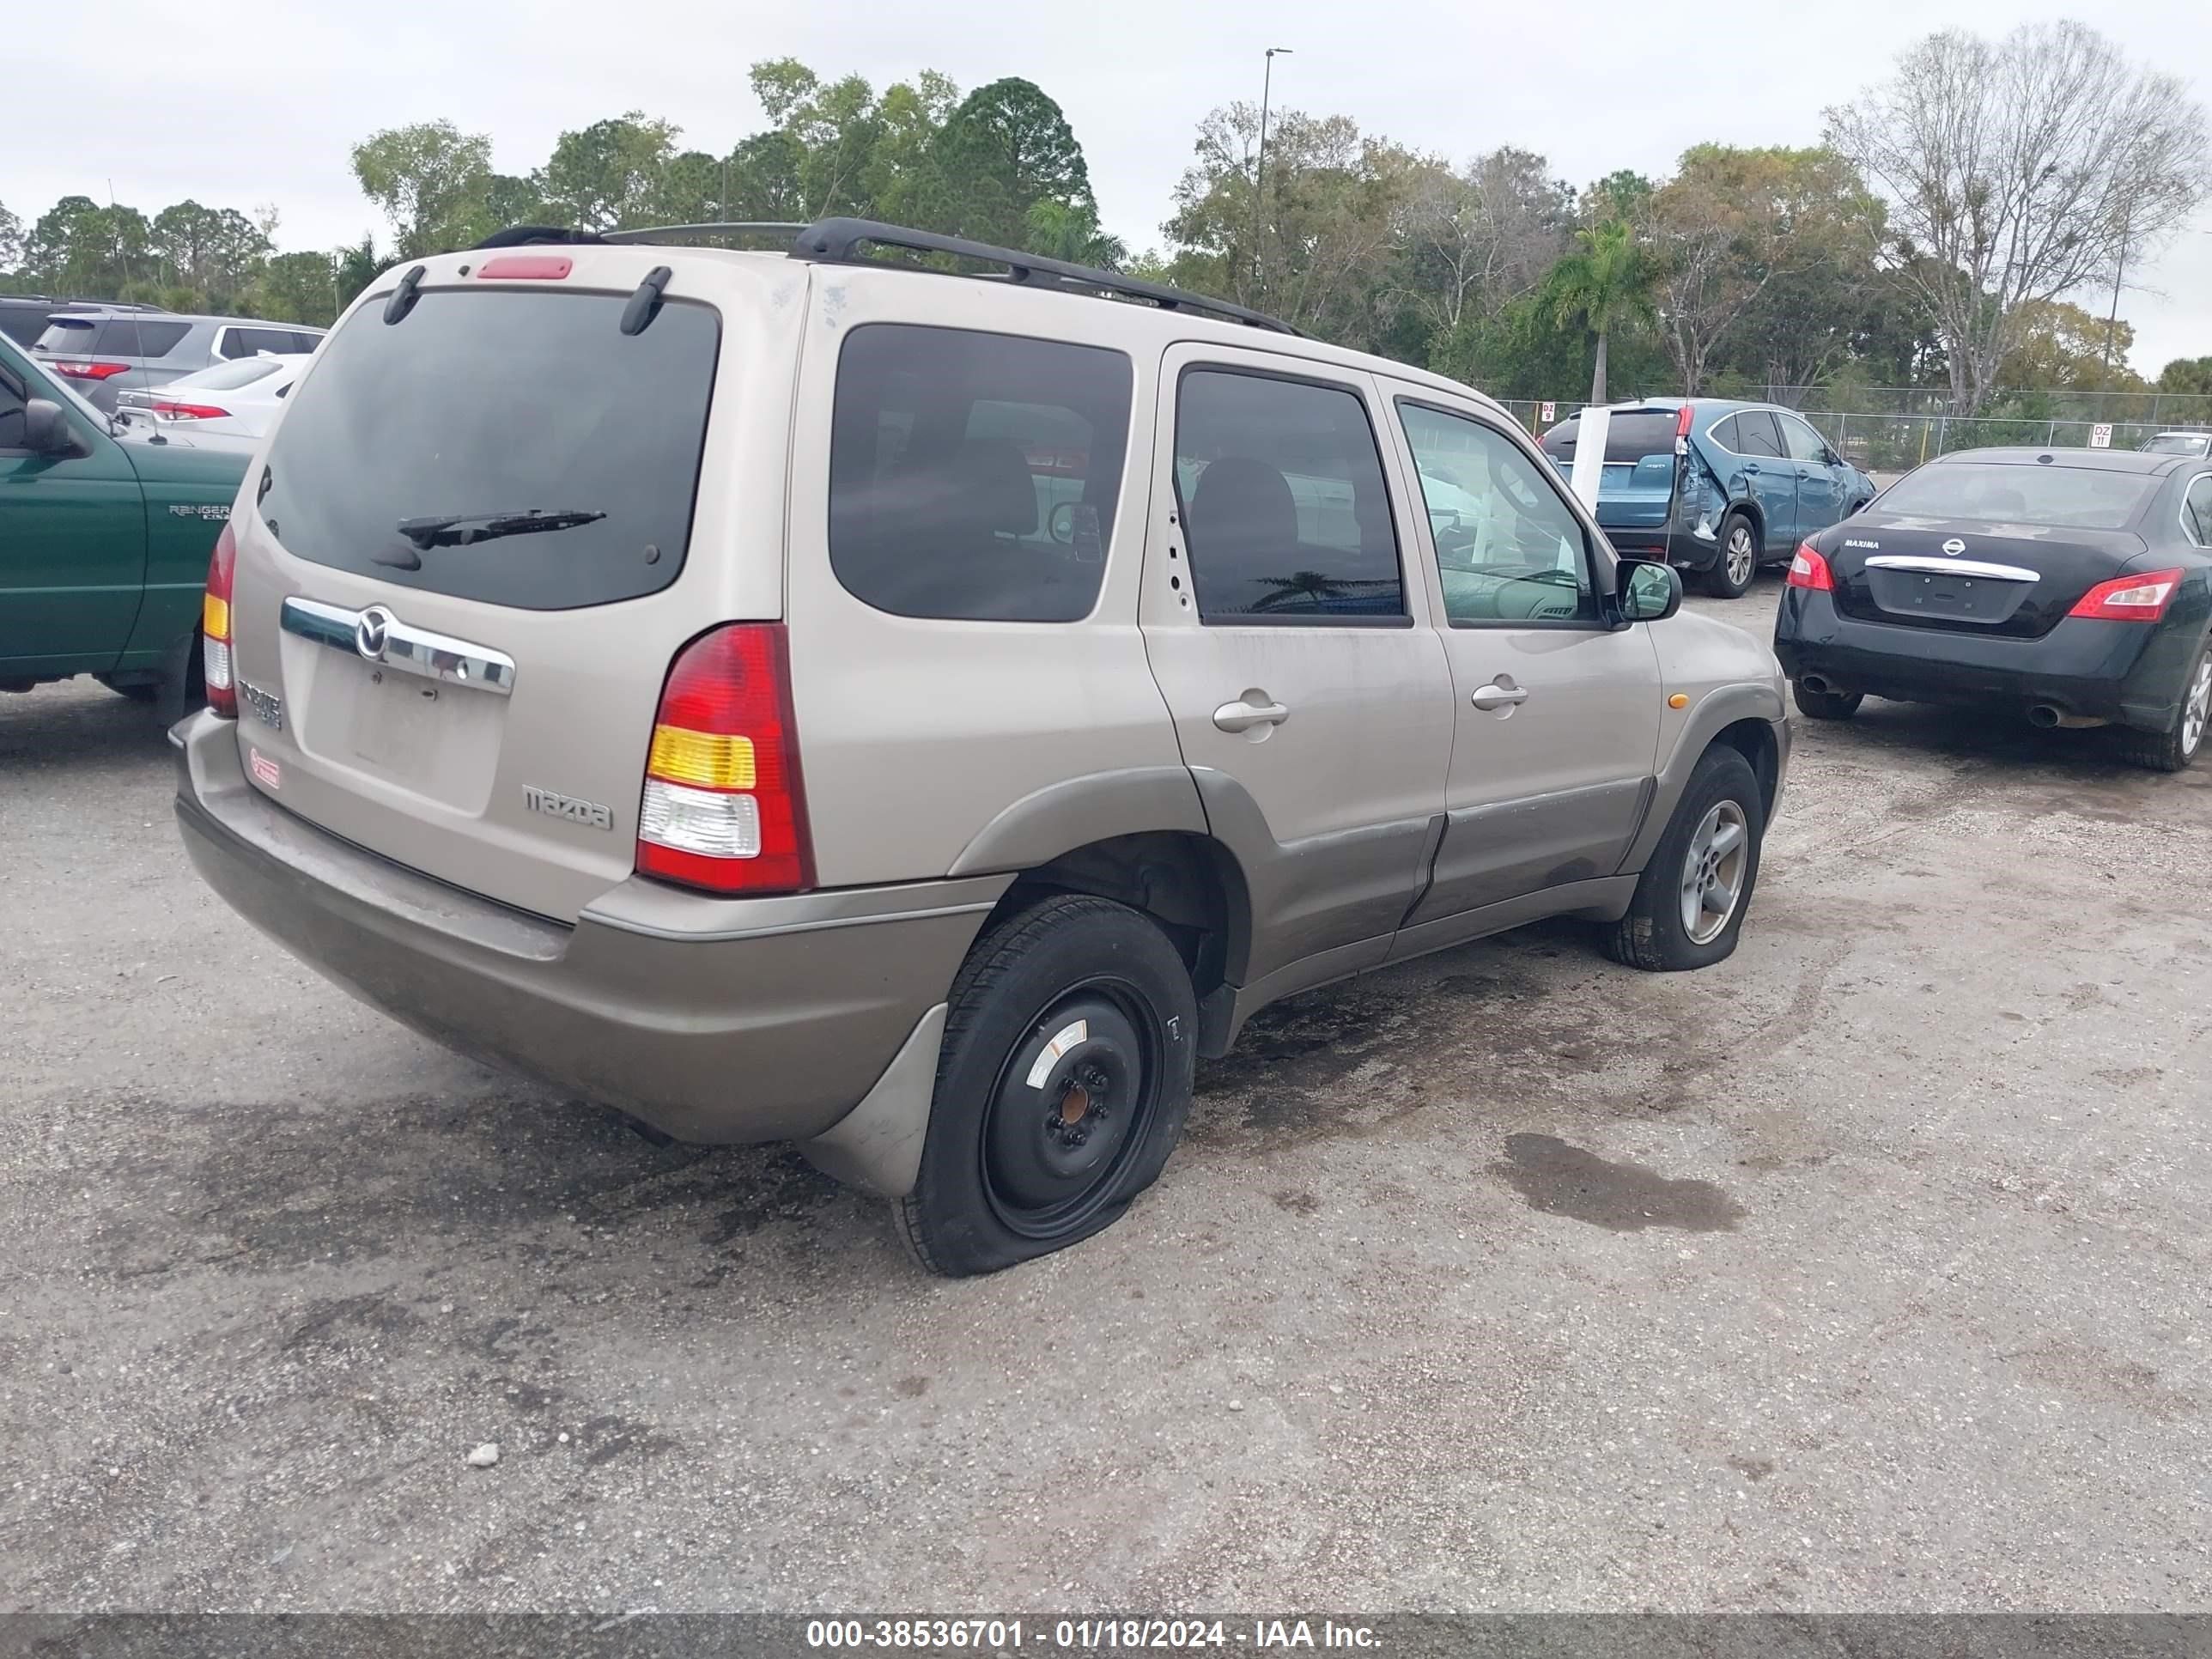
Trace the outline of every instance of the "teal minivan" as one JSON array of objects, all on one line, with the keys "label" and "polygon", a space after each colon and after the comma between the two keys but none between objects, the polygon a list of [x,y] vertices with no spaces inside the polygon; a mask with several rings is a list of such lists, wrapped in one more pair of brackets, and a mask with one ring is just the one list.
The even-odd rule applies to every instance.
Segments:
[{"label": "teal minivan", "polygon": [[0,337],[0,690],[27,691],[40,683],[88,673],[122,694],[156,705],[164,720],[176,720],[201,697],[198,624],[210,561],[248,464],[244,452],[194,448],[189,440],[160,432],[124,433],[4,335]]}]

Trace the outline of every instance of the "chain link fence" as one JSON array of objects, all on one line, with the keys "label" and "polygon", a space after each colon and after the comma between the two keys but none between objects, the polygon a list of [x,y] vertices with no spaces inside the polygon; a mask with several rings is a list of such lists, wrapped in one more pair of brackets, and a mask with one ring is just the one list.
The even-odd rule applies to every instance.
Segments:
[{"label": "chain link fence", "polygon": [[[2168,403],[2199,403],[2206,405],[2202,421],[2194,422],[2162,415],[2155,418],[2106,420],[1990,416],[1962,417],[1939,412],[1802,409],[1799,411],[1837,450],[1864,471],[1893,473],[1905,471],[1939,455],[1964,449],[2001,447],[2092,447],[2100,428],[2108,427],[2106,447],[2135,450],[2161,431],[2212,426],[2212,399],[2168,398]],[[1526,428],[1537,434],[1579,411],[1581,402],[1504,399],[1501,403]]]}]

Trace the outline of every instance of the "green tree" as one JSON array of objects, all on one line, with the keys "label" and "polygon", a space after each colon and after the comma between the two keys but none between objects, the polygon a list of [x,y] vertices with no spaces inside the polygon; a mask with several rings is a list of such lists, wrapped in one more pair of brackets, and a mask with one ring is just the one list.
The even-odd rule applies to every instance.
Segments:
[{"label": "green tree", "polygon": [[74,195],[62,198],[34,223],[27,240],[23,262],[26,274],[46,291],[72,298],[118,299],[128,283],[153,281],[155,272],[149,246],[149,228],[143,214],[126,206],[98,206],[87,197]]},{"label": "green tree", "polygon": [[559,135],[548,163],[535,182],[558,222],[594,233],[645,222],[668,165],[676,154],[677,126],[635,111]]},{"label": "green tree", "polygon": [[22,261],[24,253],[24,228],[19,217],[0,203],[0,273],[14,272]]},{"label": "green tree", "polygon": [[2169,362],[2161,371],[2154,388],[2159,392],[2212,396],[2212,355],[2190,359],[2177,359]]},{"label": "green tree", "polygon": [[148,242],[165,281],[197,295],[196,305],[225,310],[238,303],[271,252],[270,240],[257,225],[234,209],[210,209],[190,198],[161,210],[151,221]]},{"label": "green tree", "polygon": [[977,88],[963,100],[945,125],[933,146],[935,198],[931,216],[947,229],[1001,245],[1018,243],[1027,232],[1030,210],[1040,202],[1096,211],[1084,155],[1058,104],[1031,82],[1008,77]]},{"label": "green tree", "polygon": [[276,255],[268,259],[249,298],[250,313],[276,320],[327,327],[337,316],[337,257],[326,252],[303,251]]},{"label": "green tree", "polygon": [[1623,219],[1577,231],[1574,249],[1554,266],[1546,283],[1553,314],[1561,324],[1578,323],[1595,337],[1590,402],[1601,404],[1607,400],[1608,349],[1613,335],[1626,325],[1650,321],[1656,314],[1653,295],[1657,273],[1632,224]]},{"label": "green tree", "polygon": [[359,243],[337,252],[335,270],[336,300],[339,309],[349,305],[374,280],[390,261],[377,247],[372,234],[366,232]]},{"label": "green tree", "polygon": [[912,83],[900,82],[886,89],[878,103],[881,128],[863,184],[877,216],[893,222],[927,225],[931,219],[939,137],[961,100],[958,88],[950,78],[934,70],[923,70]]},{"label": "green tree", "polygon": [[804,146],[794,134],[779,128],[757,134],[738,143],[727,161],[727,199],[722,217],[738,222],[799,222],[809,216],[801,169],[805,158]]},{"label": "green tree", "polygon": [[492,177],[490,139],[487,134],[462,132],[448,119],[379,131],[353,149],[351,163],[362,190],[385,213],[393,229],[396,258],[410,258],[471,244],[484,234],[488,216],[487,198]]},{"label": "green tree", "polygon": [[868,171],[884,128],[882,112],[869,82],[855,75],[827,83],[795,59],[787,58],[756,63],[750,75],[754,92],[770,119],[788,139],[800,207],[799,214],[763,216],[813,218],[835,214],[866,214],[872,206],[866,187]]},{"label": "green tree", "polygon": [[520,226],[545,224],[554,215],[534,178],[495,173],[490,175],[484,187],[484,209],[482,223],[486,232]]},{"label": "green tree", "polygon": [[1073,204],[1046,199],[1033,203],[1027,214],[1022,246],[1030,252],[1068,262],[1113,271],[1121,270],[1129,261],[1129,252],[1124,241],[1102,230],[1094,208],[1087,203]]}]

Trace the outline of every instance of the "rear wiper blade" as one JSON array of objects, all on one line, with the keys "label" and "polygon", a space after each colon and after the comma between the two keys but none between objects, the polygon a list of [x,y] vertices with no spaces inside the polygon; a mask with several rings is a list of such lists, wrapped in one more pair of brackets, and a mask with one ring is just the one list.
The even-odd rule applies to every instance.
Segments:
[{"label": "rear wiper blade", "polygon": [[463,545],[507,536],[556,531],[588,524],[607,517],[605,512],[583,510],[544,510],[534,508],[516,512],[426,516],[401,520],[396,526],[397,532],[418,549]]}]

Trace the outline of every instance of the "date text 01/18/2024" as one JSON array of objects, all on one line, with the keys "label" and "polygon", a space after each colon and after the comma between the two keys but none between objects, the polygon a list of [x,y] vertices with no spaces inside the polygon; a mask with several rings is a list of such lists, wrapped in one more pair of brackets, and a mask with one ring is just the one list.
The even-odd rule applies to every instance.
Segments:
[{"label": "date text 01/18/2024", "polygon": [[1050,1622],[995,1619],[915,1618],[893,1620],[810,1620],[805,1637],[809,1648],[832,1650],[891,1649],[1002,1652],[1032,1647],[1081,1651],[1169,1650],[1215,1648],[1374,1650],[1380,1644],[1370,1627],[1322,1620],[1317,1630],[1309,1620],[1256,1620],[1237,1624],[1224,1620],[1112,1618],[1056,1620]]}]

